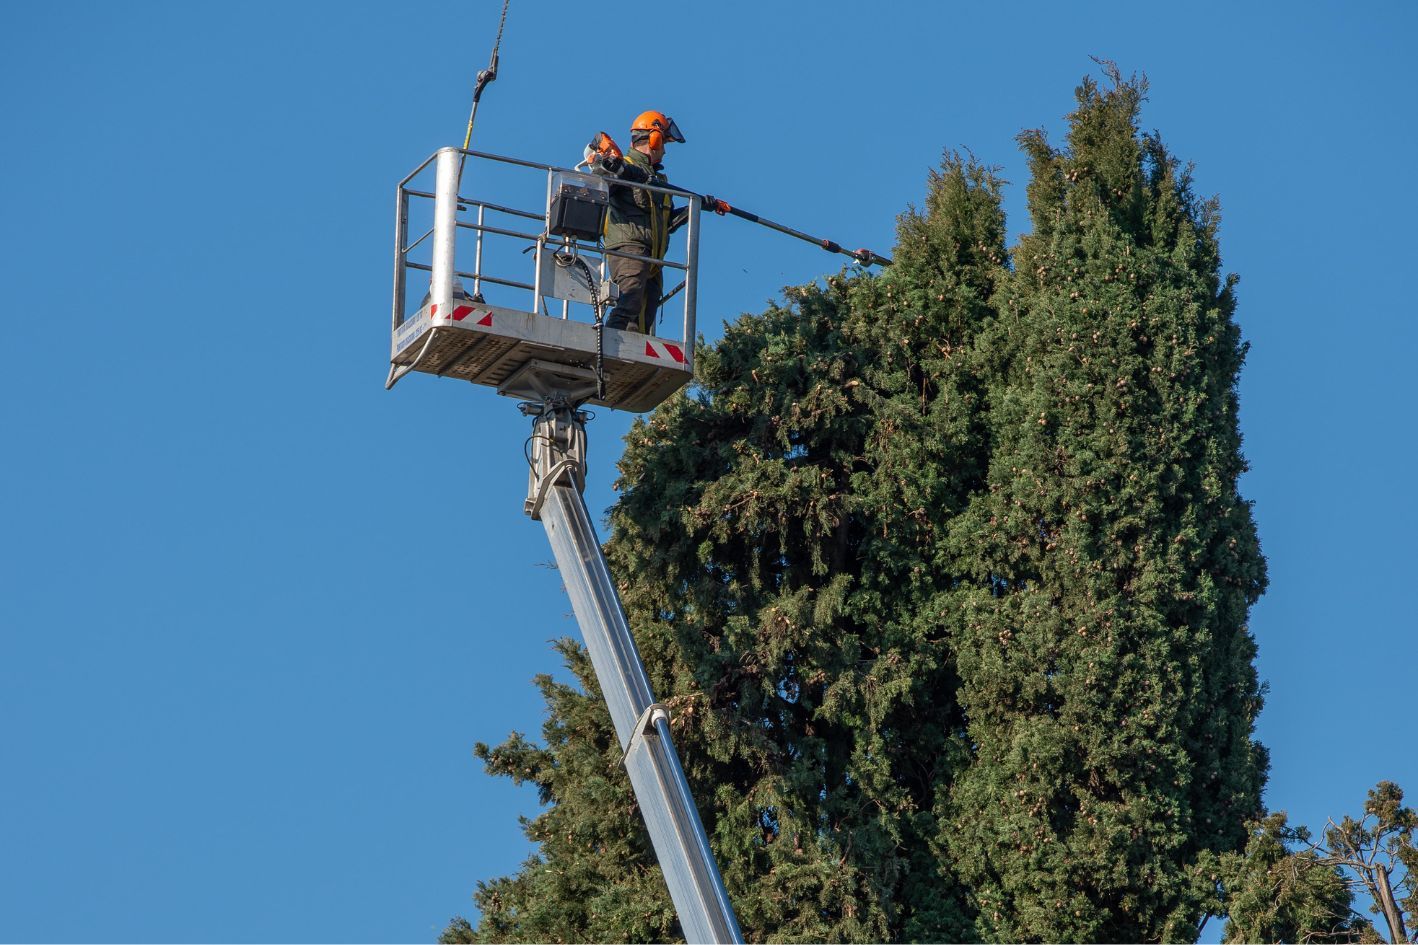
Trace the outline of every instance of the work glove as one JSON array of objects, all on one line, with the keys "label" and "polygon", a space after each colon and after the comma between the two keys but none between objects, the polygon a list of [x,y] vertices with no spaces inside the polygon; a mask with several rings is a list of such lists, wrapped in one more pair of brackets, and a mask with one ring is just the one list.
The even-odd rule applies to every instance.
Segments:
[{"label": "work glove", "polygon": [[729,205],[711,195],[706,195],[701,198],[703,208],[714,212],[720,215],[724,215],[729,210]]}]

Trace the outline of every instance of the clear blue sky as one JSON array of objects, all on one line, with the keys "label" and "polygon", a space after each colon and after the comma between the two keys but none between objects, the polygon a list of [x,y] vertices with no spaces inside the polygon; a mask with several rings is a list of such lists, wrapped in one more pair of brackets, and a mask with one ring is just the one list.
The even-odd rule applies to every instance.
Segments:
[{"label": "clear blue sky", "polygon": [[[522,517],[524,419],[485,389],[418,376],[385,393],[393,185],[437,146],[460,143],[473,73],[486,62],[500,1],[431,3],[26,4],[9,7],[0,34],[5,365],[0,372],[0,556],[0,940],[431,941],[453,913],[470,914],[475,881],[512,871],[528,852],[516,816],[536,812],[535,795],[483,775],[470,746],[542,724],[531,676],[559,667],[546,641],[575,630],[540,527]],[[920,197],[943,148],[964,148],[1004,168],[1012,232],[1027,229],[1017,131],[1043,125],[1059,140],[1076,82],[1098,54],[1152,79],[1144,117],[1222,201],[1225,265],[1242,276],[1238,319],[1252,347],[1240,390],[1248,477],[1272,584],[1252,616],[1270,696],[1258,729],[1273,758],[1267,802],[1312,825],[1357,808],[1377,779],[1396,779],[1418,797],[1410,689],[1418,654],[1414,611],[1415,453],[1414,155],[1415,9],[1410,3],[1130,4],[762,3],[666,4],[658,11],[512,0],[500,78],[483,99],[476,144],[487,150],[570,164],[593,130],[619,132],[646,106],[672,113],[690,140],[670,154],[671,177],[801,228],[889,253],[896,215]],[[699,319],[709,335],[790,285],[836,270],[837,258],[731,219],[711,219],[705,233]],[[605,509],[627,418],[603,412],[593,426],[590,507]]]}]

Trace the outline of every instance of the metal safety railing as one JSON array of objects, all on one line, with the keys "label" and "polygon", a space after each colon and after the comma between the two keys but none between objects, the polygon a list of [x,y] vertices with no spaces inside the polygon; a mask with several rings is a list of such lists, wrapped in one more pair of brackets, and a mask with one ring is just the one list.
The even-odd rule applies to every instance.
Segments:
[{"label": "metal safety railing", "polygon": [[[552,317],[547,298],[560,301],[560,318],[592,321],[595,312],[589,300],[557,293],[545,277],[549,256],[559,254],[585,258],[602,282],[609,278],[610,257],[657,262],[662,266],[666,288],[661,305],[680,299],[678,336],[691,366],[696,326],[697,275],[700,198],[676,189],[616,180],[611,185],[686,198],[689,206],[686,222],[663,261],[604,247],[597,242],[549,234],[553,180],[560,174],[575,174],[575,170],[498,155],[449,147],[436,151],[398,184],[394,262],[393,329],[425,304],[449,305],[468,290],[460,280],[471,282],[471,296],[493,304]],[[408,304],[411,271],[429,274],[429,293],[411,313]],[[410,209],[420,203],[430,209],[428,225],[410,242]],[[485,170],[492,169],[534,172],[519,179],[486,180]],[[521,196],[494,201],[486,195],[491,187]],[[471,241],[472,269],[458,269],[458,259],[465,259]],[[432,172],[433,187],[416,186]],[[507,291],[495,302],[489,294],[503,290]],[[535,193],[527,183],[540,177]],[[511,293],[530,293],[529,299]]]}]

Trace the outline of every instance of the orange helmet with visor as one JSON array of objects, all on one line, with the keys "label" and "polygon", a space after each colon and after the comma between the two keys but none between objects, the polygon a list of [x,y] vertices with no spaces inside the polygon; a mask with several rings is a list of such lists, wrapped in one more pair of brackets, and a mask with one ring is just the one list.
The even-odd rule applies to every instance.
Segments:
[{"label": "orange helmet with visor", "polygon": [[631,126],[632,143],[646,142],[652,151],[662,153],[667,142],[685,143],[685,139],[673,119],[658,111],[648,110],[636,117]]}]

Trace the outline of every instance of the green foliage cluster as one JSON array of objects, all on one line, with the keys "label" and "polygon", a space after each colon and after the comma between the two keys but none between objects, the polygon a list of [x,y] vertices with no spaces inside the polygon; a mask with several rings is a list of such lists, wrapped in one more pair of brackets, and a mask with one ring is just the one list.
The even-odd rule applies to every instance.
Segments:
[{"label": "green foliage cluster", "polygon": [[[952,153],[931,176],[924,206],[901,217],[894,266],[878,277],[845,272],[738,321],[700,355],[696,388],[669,400],[629,433],[607,554],[656,695],[671,708],[678,749],[747,938],[772,941],[1189,940],[1217,904],[1224,860],[1251,844],[1267,759],[1250,734],[1261,700],[1245,618],[1266,580],[1250,509],[1236,489],[1242,470],[1235,387],[1245,350],[1233,319],[1234,280],[1221,278],[1215,203],[1194,197],[1188,171],[1137,124],[1144,86],[1113,73],[1109,88],[1084,80],[1063,149],[1033,131],[1020,136],[1031,163],[1031,233],[1007,250],[1000,180],[991,169]],[[453,923],[445,941],[671,940],[679,934],[588,659],[568,640],[559,647],[580,688],[538,679],[550,711],[540,747],[519,736],[477,751],[491,772],[536,785],[546,809],[525,826],[538,851],[517,874],[479,884],[480,924]]]},{"label": "green foliage cluster", "polygon": [[[1289,826],[1285,813],[1273,814],[1253,826],[1245,854],[1222,857],[1224,910],[1229,917],[1226,942],[1325,942],[1394,943],[1418,941],[1418,811],[1403,805],[1403,792],[1395,783],[1384,781],[1369,792],[1361,819],[1345,816],[1338,824],[1331,821],[1317,842],[1305,828]],[[1379,921],[1372,920],[1355,909],[1356,896]]]},{"label": "green foliage cluster", "polygon": [[1255,825],[1244,853],[1225,859],[1227,942],[1321,942],[1374,941],[1372,926],[1352,915],[1352,895],[1341,873],[1308,847],[1309,835],[1303,828],[1291,828],[1283,812],[1270,815]]},{"label": "green foliage cluster", "polygon": [[1142,85],[1124,82],[1108,92],[1085,80],[1064,150],[1055,150],[1036,132],[1021,137],[1032,166],[1028,200],[1034,231],[1020,240],[1011,275],[976,345],[987,357],[991,456],[987,487],[956,524],[972,543],[972,579],[957,600],[962,623],[954,639],[974,759],[954,785],[953,848],[980,910],[979,928],[989,938],[1128,941],[1189,939],[1209,897],[1202,856],[1242,847],[1245,822],[1257,814],[1266,759],[1250,733],[1261,702],[1245,615],[1266,581],[1251,512],[1236,490],[1243,469],[1234,389],[1244,352],[1233,317],[1233,281],[1220,278],[1216,205],[1193,197],[1188,174],[1154,136],[1135,133]]}]

